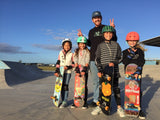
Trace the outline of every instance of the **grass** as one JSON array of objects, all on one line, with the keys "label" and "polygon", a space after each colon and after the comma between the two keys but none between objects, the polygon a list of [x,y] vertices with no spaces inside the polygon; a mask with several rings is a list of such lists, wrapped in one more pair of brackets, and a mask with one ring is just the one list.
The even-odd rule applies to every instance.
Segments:
[{"label": "grass", "polygon": [[39,69],[46,71],[55,71],[56,67],[48,66],[38,66]]}]

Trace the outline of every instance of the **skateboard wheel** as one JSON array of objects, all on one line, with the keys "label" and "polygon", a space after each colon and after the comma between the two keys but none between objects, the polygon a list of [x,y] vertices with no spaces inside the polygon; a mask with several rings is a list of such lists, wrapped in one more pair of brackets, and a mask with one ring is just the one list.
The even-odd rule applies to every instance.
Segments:
[{"label": "skateboard wheel", "polygon": [[107,106],[106,105],[105,110],[108,111],[109,107]]},{"label": "skateboard wheel", "polygon": [[128,105],[125,105],[125,108],[128,109]]},{"label": "skateboard wheel", "polygon": [[54,99],[56,98],[52,96],[49,98]]},{"label": "skateboard wheel", "polygon": [[111,77],[108,77],[107,80],[110,81],[111,81]]},{"label": "skateboard wheel", "polygon": [[96,104],[97,104],[98,107],[100,104],[99,100]]},{"label": "skateboard wheel", "polygon": [[129,76],[127,73],[126,75],[127,79]]}]

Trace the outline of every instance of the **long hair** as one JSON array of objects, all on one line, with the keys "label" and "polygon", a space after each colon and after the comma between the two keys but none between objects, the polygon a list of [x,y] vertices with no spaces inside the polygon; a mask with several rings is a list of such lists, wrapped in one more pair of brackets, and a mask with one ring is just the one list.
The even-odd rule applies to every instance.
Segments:
[{"label": "long hair", "polygon": [[143,45],[138,42],[137,42],[136,46],[134,47],[139,48],[143,51],[147,51],[148,50],[144,48],[144,45]]},{"label": "long hair", "polygon": [[[75,56],[77,56],[78,58],[79,50],[79,46],[75,51],[74,57]],[[84,49],[88,51],[86,52],[90,52],[90,51],[87,47],[86,45]]]}]

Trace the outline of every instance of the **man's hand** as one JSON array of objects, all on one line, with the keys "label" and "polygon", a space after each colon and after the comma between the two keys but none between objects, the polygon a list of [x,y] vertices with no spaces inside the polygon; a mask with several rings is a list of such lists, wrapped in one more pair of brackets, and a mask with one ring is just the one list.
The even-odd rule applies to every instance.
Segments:
[{"label": "man's hand", "polygon": [[115,28],[114,19],[111,20],[110,18],[110,27],[111,25],[114,29]]},{"label": "man's hand", "polygon": [[79,30],[78,28],[78,33],[76,34],[80,37],[81,36],[83,36],[83,35],[80,28]]}]

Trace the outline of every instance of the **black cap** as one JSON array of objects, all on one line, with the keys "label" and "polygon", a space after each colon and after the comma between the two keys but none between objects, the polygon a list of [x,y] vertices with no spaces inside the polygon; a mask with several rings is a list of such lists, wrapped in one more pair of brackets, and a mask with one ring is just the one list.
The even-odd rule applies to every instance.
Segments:
[{"label": "black cap", "polygon": [[99,11],[94,11],[92,14],[92,18],[98,17],[102,17],[101,14],[101,12]]}]

